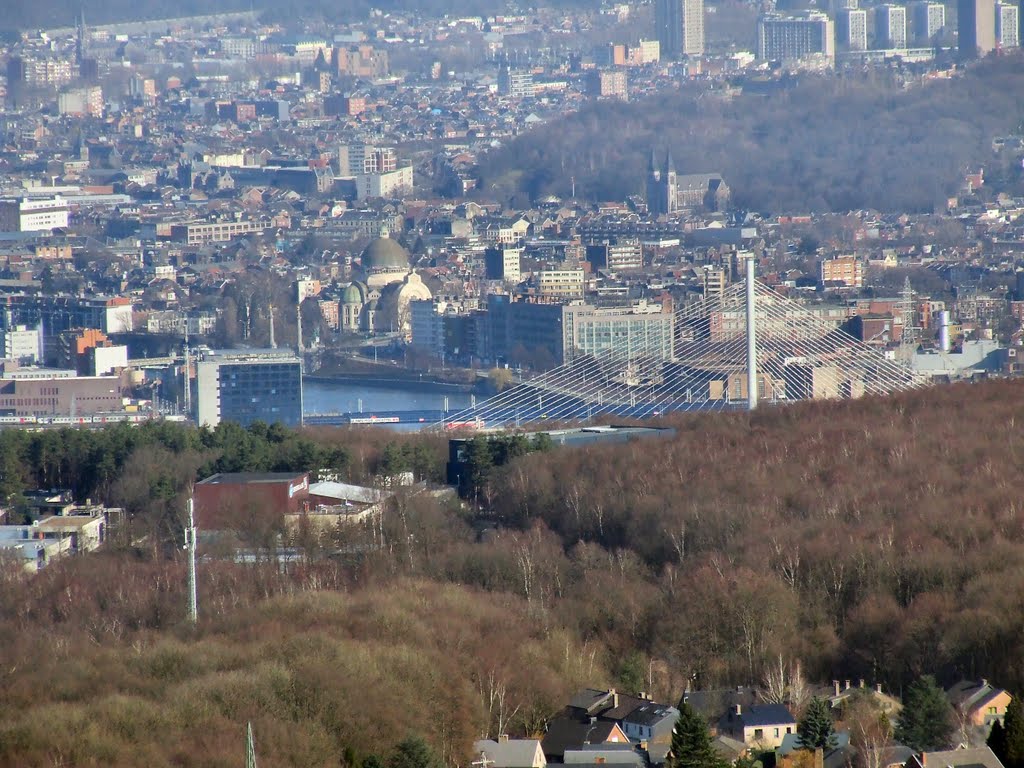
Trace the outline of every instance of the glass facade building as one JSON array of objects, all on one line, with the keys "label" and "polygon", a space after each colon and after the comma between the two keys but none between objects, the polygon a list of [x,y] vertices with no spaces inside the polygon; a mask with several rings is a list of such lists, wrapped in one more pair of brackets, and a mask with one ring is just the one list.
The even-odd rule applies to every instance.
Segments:
[{"label": "glass facade building", "polygon": [[261,353],[212,353],[197,365],[197,420],[200,425],[215,426],[222,421],[231,421],[247,426],[256,421],[262,421],[269,424],[278,423],[288,426],[300,426],[302,422],[302,385],[301,364],[298,358],[290,353],[270,352]]}]

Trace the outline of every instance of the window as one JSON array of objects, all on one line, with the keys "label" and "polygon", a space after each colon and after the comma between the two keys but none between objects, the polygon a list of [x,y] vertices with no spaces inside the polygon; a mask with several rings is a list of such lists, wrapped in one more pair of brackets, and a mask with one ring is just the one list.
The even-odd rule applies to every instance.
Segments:
[{"label": "window", "polygon": [[775,728],[774,731],[774,735],[776,738],[779,737],[780,733],[780,729],[779,728]]},{"label": "window", "polygon": [[988,714],[992,715],[996,715],[997,713],[997,707],[991,705],[988,709]]},{"label": "window", "polygon": [[754,732],[754,739],[759,741],[764,739],[764,735],[763,729],[757,728]]}]

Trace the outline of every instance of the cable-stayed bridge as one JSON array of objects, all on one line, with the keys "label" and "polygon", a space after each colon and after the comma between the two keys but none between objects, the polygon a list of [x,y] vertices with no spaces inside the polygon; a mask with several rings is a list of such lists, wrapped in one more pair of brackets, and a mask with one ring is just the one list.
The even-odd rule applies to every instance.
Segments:
[{"label": "cable-stayed bridge", "polygon": [[642,335],[609,326],[598,349],[576,353],[564,364],[472,407],[450,415],[444,422],[501,428],[542,420],[587,421],[598,416],[644,418],[679,411],[755,408],[759,402],[782,403],[805,399],[839,399],[888,394],[925,385],[923,379],[913,374],[906,364],[857,339],[800,304],[756,281],[749,261],[746,282],[734,284],[719,295],[707,297],[675,311],[670,355],[662,343],[646,345]]}]

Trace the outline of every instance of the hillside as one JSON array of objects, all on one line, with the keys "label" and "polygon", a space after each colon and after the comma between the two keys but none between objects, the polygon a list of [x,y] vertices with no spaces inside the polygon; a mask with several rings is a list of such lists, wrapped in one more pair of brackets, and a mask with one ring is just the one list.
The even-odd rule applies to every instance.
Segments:
[{"label": "hillside", "polygon": [[170,425],[133,432],[122,428],[82,434],[62,456],[60,434],[0,433],[0,468],[8,484],[40,463],[40,478],[134,503],[130,536],[115,536],[109,551],[52,564],[35,577],[0,566],[0,696],[7,708],[0,730],[0,767],[64,764],[224,766],[239,764],[245,723],[252,719],[266,764],[376,768],[404,738],[422,735],[439,756],[465,762],[471,740],[483,734],[536,733],[577,685],[611,685],[674,702],[687,683],[701,687],[759,684],[769,663],[800,661],[811,681],[864,678],[897,692],[925,672],[946,682],[983,676],[1015,691],[1024,687],[1018,641],[1024,630],[1024,421],[1024,381],[994,381],[857,401],[806,403],[742,413],[679,416],[672,440],[544,451],[480,472],[480,510],[429,494],[399,497],[378,531],[339,530],[284,570],[273,562],[244,566],[205,557],[200,564],[200,624],[193,630],[184,619],[185,594],[177,521],[182,476],[215,468],[309,467],[331,460],[343,479],[367,481],[370,472],[412,468],[421,476],[439,476],[444,454],[437,439],[357,430],[316,430],[299,436],[277,429],[198,431]]},{"label": "hillside", "polygon": [[610,102],[592,103],[573,115],[531,131],[483,158],[480,185],[524,202],[550,194],[569,196],[573,176],[579,197],[592,200],[617,200],[642,191],[650,151],[671,149],[679,174],[721,172],[732,189],[734,203],[741,208],[769,212],[844,211],[868,207],[888,211],[929,211],[957,189],[964,171],[991,161],[991,138],[1017,130],[1024,120],[1024,102],[1015,96],[1024,88],[1024,56],[1017,54],[991,59],[955,78],[906,88],[899,80],[880,72],[824,78],[809,75],[762,94],[750,88],[730,101],[699,83],[628,103]]}]

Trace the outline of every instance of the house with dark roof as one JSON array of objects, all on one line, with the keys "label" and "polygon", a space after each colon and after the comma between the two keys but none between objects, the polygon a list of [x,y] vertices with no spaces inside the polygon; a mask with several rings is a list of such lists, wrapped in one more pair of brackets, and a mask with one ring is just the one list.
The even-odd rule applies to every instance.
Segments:
[{"label": "house with dark roof", "polygon": [[563,715],[550,721],[541,743],[544,754],[548,762],[564,763],[566,751],[578,750],[590,745],[626,745],[632,749],[628,738],[620,726],[614,722],[600,721],[595,717],[585,721],[575,720]]},{"label": "house with dark roof", "polygon": [[948,750],[944,751],[924,752],[916,755],[905,763],[905,768],[1004,768],[1002,763],[988,746],[976,748]]},{"label": "house with dark roof", "polygon": [[737,703],[719,722],[718,727],[719,733],[727,735],[743,742],[749,746],[757,746],[764,749],[773,749],[780,746],[786,735],[797,733],[797,723],[787,708],[781,704],[758,704],[745,709]]},{"label": "house with dark roof", "polygon": [[749,709],[760,702],[757,690],[750,687],[738,686],[730,689],[715,689],[709,690],[685,691],[678,705],[680,709],[686,703],[702,716],[710,726],[713,736],[721,733],[717,725],[731,712],[738,706],[741,710]]},{"label": "house with dark roof", "polygon": [[983,728],[987,734],[995,721],[1002,722],[1012,697],[1007,691],[992,685],[985,678],[977,681],[961,681],[946,691],[947,697],[963,720],[976,728]]},{"label": "house with dark roof", "polygon": [[481,758],[481,765],[493,768],[545,768],[547,764],[539,739],[511,739],[506,735],[502,735],[496,740],[485,739],[476,741],[474,745],[474,753]]}]

